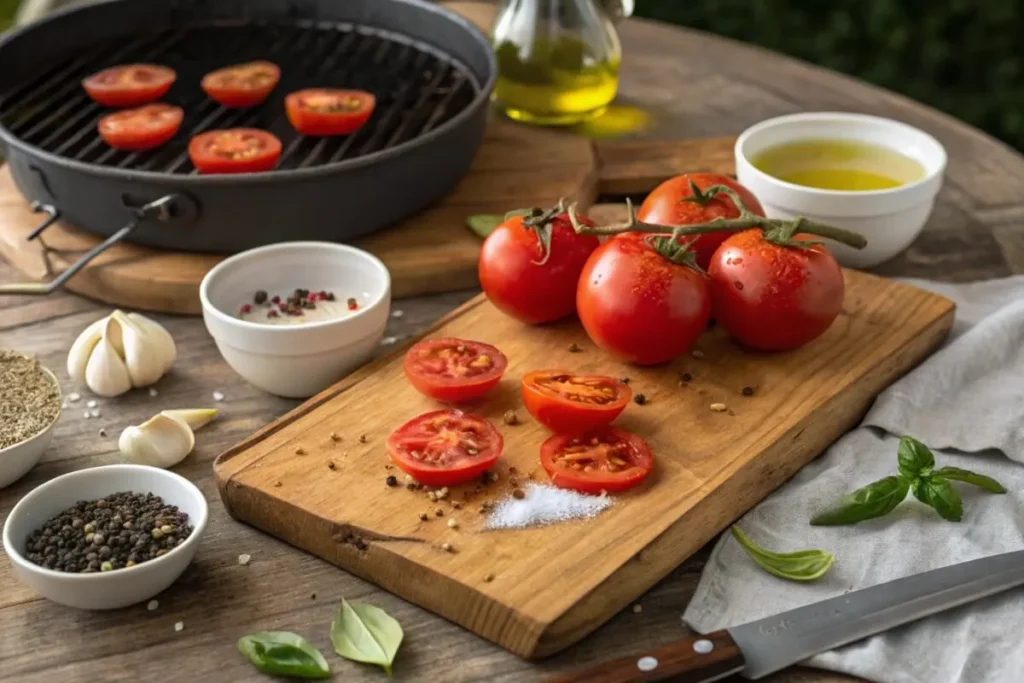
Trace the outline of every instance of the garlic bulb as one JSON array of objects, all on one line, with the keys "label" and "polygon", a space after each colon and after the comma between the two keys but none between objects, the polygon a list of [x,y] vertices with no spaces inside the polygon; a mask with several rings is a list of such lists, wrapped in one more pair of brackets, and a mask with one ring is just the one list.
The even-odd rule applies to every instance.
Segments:
[{"label": "garlic bulb", "polygon": [[195,444],[194,429],[198,429],[213,419],[217,414],[217,410],[212,409],[165,410],[141,425],[127,427],[119,437],[118,447],[126,459],[134,463],[164,468],[172,467],[185,458],[192,450]]},{"label": "garlic bulb", "polygon": [[159,324],[139,314],[115,310],[112,314],[89,325],[77,338],[69,351],[67,369],[70,376],[85,385],[95,394],[106,397],[119,396],[132,388],[144,387],[155,383],[169,370],[176,357],[176,348],[172,336]]}]

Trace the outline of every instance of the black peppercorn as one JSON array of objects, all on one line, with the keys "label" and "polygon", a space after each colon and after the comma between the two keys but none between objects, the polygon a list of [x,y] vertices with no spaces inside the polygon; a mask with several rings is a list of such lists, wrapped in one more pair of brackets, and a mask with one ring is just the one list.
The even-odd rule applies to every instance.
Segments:
[{"label": "black peppercorn", "polygon": [[681,381],[686,382],[692,381],[692,377],[691,373],[687,372],[683,372],[680,376]]},{"label": "black peppercorn", "polygon": [[623,383],[626,384],[627,384],[630,382],[630,378],[628,377],[624,377],[619,380]]},{"label": "black peppercorn", "polygon": [[753,387],[749,386],[744,386],[741,391],[742,395],[747,396],[751,396],[755,393]]},{"label": "black peppercorn", "polygon": [[398,482],[397,477],[393,475],[386,476],[386,483],[388,487],[393,487],[397,486]]},{"label": "black peppercorn", "polygon": [[264,304],[268,300],[268,295],[266,291],[262,290],[259,290],[255,292],[253,300],[255,304],[260,305]]},{"label": "black peppercorn", "polygon": [[638,393],[633,398],[634,402],[638,405],[645,405],[647,401],[646,397],[643,393]]}]

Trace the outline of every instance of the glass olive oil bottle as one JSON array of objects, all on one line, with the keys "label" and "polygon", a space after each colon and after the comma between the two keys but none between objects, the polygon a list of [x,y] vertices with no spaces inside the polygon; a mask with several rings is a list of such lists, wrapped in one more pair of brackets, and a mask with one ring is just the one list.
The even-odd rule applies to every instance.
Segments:
[{"label": "glass olive oil bottle", "polygon": [[509,117],[526,122],[549,125],[568,125],[600,115],[615,96],[618,85],[621,48],[613,23],[604,5],[594,0],[506,0],[491,31],[498,65],[498,76],[493,98]]}]

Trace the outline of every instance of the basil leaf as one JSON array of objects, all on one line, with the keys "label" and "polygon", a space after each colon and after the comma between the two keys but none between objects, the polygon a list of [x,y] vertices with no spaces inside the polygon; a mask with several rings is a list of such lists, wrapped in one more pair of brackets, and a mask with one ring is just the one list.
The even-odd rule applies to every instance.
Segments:
[{"label": "basil leaf", "polygon": [[890,476],[875,482],[844,496],[834,507],[815,516],[810,523],[817,526],[846,525],[884,516],[897,507],[906,497],[909,487],[907,479],[901,476]]},{"label": "basil leaf", "polygon": [[949,480],[959,481],[970,484],[990,492],[1000,494],[1008,492],[998,481],[990,477],[959,468],[955,467],[944,467],[934,472],[933,476]]},{"label": "basil leaf", "polygon": [[252,663],[261,672],[273,675],[312,679],[323,679],[331,676],[329,664],[319,651],[301,636],[290,632],[258,632],[239,638],[238,648]]},{"label": "basil leaf", "polygon": [[768,572],[783,579],[798,581],[809,581],[817,579],[824,575],[836,560],[832,554],[822,550],[807,550],[788,553],[777,553],[763,549],[755,544],[737,527],[733,526],[730,531],[754,562]]},{"label": "basil leaf", "polygon": [[496,214],[480,214],[467,217],[466,222],[467,226],[476,234],[481,238],[485,238],[489,236],[493,230],[505,220],[504,216]]},{"label": "basil leaf", "polygon": [[963,516],[963,509],[961,499],[947,479],[932,477],[916,479],[913,485],[913,492],[916,498],[936,510],[940,516],[949,521],[960,522]]},{"label": "basil leaf", "polygon": [[909,436],[902,436],[898,448],[898,468],[900,473],[909,480],[930,474],[935,465],[934,455],[930,449],[919,441]]},{"label": "basil leaf", "polygon": [[341,656],[352,660],[381,666],[390,677],[392,669],[392,664],[403,638],[403,631],[399,623],[384,611],[374,606],[362,603],[349,603],[343,599],[338,615],[331,625],[330,637],[335,650]]}]

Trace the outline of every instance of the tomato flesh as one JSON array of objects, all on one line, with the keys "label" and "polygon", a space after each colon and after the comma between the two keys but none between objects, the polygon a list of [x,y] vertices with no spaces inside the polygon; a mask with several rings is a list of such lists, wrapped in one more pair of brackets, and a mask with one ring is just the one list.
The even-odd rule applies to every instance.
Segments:
[{"label": "tomato flesh", "polygon": [[201,173],[218,174],[260,172],[272,169],[276,164],[280,156],[282,147],[280,140],[268,132],[256,129],[238,128],[208,131],[194,137],[189,143],[189,154],[193,164]]},{"label": "tomato flesh", "polygon": [[541,446],[541,462],[555,486],[593,494],[622,491],[640,484],[650,473],[653,468],[653,456],[647,443],[636,434],[614,427],[609,426],[585,436],[555,435],[546,440]]},{"label": "tomato flesh", "polygon": [[577,307],[580,320],[589,337],[601,348],[627,361],[642,365],[651,365],[669,361],[689,350],[708,324],[711,305],[706,276],[687,266],[674,263],[653,249],[648,237],[627,234],[616,237],[601,245],[588,260],[580,277],[577,295]]},{"label": "tomato flesh", "polygon": [[491,423],[485,419],[455,410],[439,410],[422,414],[404,424],[388,437],[387,446],[390,457],[397,466],[423,484],[429,486],[452,486],[473,480],[495,464],[503,449],[503,438]]},{"label": "tomato flesh", "polygon": [[[512,216],[497,227],[484,241],[478,261],[478,272],[481,286],[493,305],[508,315],[529,324],[552,322],[571,315],[576,311],[576,289],[580,274],[588,257],[600,245],[596,237],[576,234],[565,212],[550,220],[550,246],[546,255],[537,231],[525,225],[523,216]],[[593,222],[583,216],[578,216],[581,223],[592,226]]]},{"label": "tomato flesh", "polygon": [[484,343],[454,338],[425,339],[414,345],[405,355],[403,366],[406,376],[416,389],[428,397],[444,402],[456,403],[478,399],[494,387],[500,380],[508,364],[507,357],[495,347]]},{"label": "tomato flesh", "polygon": [[157,147],[169,141],[179,131],[183,118],[182,108],[160,103],[142,106],[138,108],[122,110],[101,118],[98,123],[98,131],[103,140],[111,147],[123,150],[143,150]]},{"label": "tomato flesh", "polygon": [[[709,173],[682,174],[663,182],[648,195],[638,211],[637,216],[642,221],[667,225],[684,225],[710,222],[718,218],[735,218],[739,216],[739,210],[731,198],[723,194],[716,194],[705,203],[686,200],[693,196],[691,182],[701,190],[716,185],[723,185],[735,191],[750,212],[763,216],[765,211],[757,198],[746,188],[728,176]],[[716,250],[731,233],[721,232],[680,238],[690,242],[690,248],[695,252],[697,263],[703,270],[707,269]]]},{"label": "tomato flesh", "polygon": [[350,134],[365,124],[372,114],[375,107],[375,97],[371,93],[356,90],[325,89],[321,88],[297,91],[289,94],[285,99],[285,107],[288,120],[299,133],[310,136],[329,136]]},{"label": "tomato flesh", "polygon": [[241,108],[253,106],[265,100],[280,80],[280,67],[270,62],[261,60],[232,66],[216,70],[207,74],[201,81],[201,87],[211,99],[227,107]]},{"label": "tomato flesh", "polygon": [[150,64],[128,64],[111,67],[84,78],[82,84],[88,95],[99,104],[110,107],[133,107],[157,100],[170,89],[176,78],[175,70],[163,66]]},{"label": "tomato flesh", "polygon": [[577,434],[590,431],[608,424],[619,416],[633,395],[627,384],[614,378],[594,375],[577,375],[564,370],[538,370],[526,374],[522,380],[522,394],[525,406],[533,417],[556,433]]},{"label": "tomato flesh", "polygon": [[[715,318],[737,341],[750,348],[767,351],[782,351],[798,348],[823,334],[841,312],[844,298],[844,281],[841,269],[829,251],[820,244],[804,249],[776,245],[765,240],[762,231],[755,229],[735,234],[725,241],[716,253],[709,268],[710,286]],[[810,235],[797,235],[795,239],[814,240]]]}]

